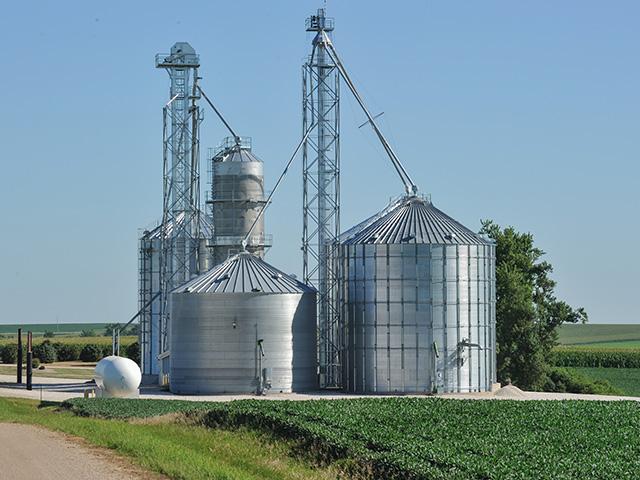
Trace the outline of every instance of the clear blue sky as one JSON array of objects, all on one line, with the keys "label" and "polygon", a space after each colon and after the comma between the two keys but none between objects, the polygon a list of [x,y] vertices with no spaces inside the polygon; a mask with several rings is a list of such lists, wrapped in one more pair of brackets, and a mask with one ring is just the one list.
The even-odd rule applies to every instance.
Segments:
[{"label": "clear blue sky", "polygon": [[[422,190],[431,194],[435,205],[475,230],[483,217],[533,233],[555,267],[558,295],[576,306],[586,307],[593,322],[638,322],[640,182],[640,3],[636,1],[437,2],[425,1],[328,1],[329,15],[336,18],[335,43],[373,112],[385,111],[380,124]],[[253,137],[255,153],[265,161],[267,189],[271,187],[301,134],[301,64],[312,40],[303,25],[320,2],[295,0],[263,2],[239,0],[210,2],[122,1],[7,2],[0,16],[2,114],[0,118],[1,158],[0,323],[37,322],[125,321],[137,308],[137,234],[161,215],[161,108],[168,95],[168,75],[154,68],[154,54],[167,51],[175,41],[189,41],[201,55],[203,86],[241,134]],[[342,113],[342,227],[346,228],[383,207],[389,198],[403,191],[370,131],[356,128],[364,119],[344,88]],[[301,177],[299,160],[267,214],[267,226],[276,241],[267,260],[288,272],[301,272]],[[227,134],[208,110],[202,133],[203,152]]]}]

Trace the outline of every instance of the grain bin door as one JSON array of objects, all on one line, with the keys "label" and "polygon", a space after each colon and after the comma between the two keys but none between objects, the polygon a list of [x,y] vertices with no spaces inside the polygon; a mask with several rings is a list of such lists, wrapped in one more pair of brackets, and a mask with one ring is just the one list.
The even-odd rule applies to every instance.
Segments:
[{"label": "grain bin door", "polygon": [[[433,336],[431,330],[425,326],[418,325],[418,331],[414,338],[415,344],[413,348],[407,349],[407,353],[411,353],[415,352],[415,367],[417,375],[416,382],[414,385],[407,384],[407,391],[414,391],[418,393],[432,393],[434,387],[435,377],[434,373],[435,369],[434,363],[433,342]],[[408,346],[406,342],[405,348]]]}]

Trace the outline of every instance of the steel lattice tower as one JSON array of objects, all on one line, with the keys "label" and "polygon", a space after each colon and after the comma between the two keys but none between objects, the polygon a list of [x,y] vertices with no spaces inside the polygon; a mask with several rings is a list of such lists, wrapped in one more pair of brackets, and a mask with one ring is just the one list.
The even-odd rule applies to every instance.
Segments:
[{"label": "steel lattice tower", "polygon": [[337,245],[340,229],[340,194],[339,103],[339,74],[327,53],[323,32],[332,32],[334,27],[333,19],[325,17],[325,9],[319,9],[316,14],[306,20],[306,31],[316,33],[311,55],[303,67],[303,134],[313,128],[303,146],[303,235],[302,240],[304,281],[318,289],[318,324],[320,383],[322,387],[339,387],[341,383],[339,324],[339,314],[336,301],[337,295],[337,272],[333,252]]},{"label": "steel lattice tower", "polygon": [[197,91],[199,58],[194,49],[186,42],[178,42],[172,48],[170,54],[160,54],[156,56],[156,67],[166,69],[170,78],[170,98],[163,110],[163,210],[161,229],[161,296],[160,355],[168,351],[168,330],[169,320],[168,303],[169,291],[187,281],[197,272],[200,221],[199,196],[199,128],[202,118],[197,102],[200,97]]}]

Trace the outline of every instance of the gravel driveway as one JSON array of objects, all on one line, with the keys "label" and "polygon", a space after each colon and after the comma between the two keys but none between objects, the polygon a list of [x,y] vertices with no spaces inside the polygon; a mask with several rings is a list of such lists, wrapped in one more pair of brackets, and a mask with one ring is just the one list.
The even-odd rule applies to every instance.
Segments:
[{"label": "gravel driveway", "polygon": [[0,478],[15,480],[31,480],[35,479],[58,480],[144,480],[165,478],[154,474],[148,474],[128,464],[122,459],[103,449],[94,450],[61,434],[30,425],[0,423]]}]

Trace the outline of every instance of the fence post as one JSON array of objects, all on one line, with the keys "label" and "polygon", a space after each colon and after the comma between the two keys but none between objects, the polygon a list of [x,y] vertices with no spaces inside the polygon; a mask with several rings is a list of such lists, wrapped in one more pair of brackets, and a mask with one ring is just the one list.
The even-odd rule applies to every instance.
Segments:
[{"label": "fence post", "polygon": [[27,363],[26,368],[27,368],[26,375],[27,385],[26,389],[30,391],[32,390],[32,363],[33,359],[32,344],[32,333],[30,330],[27,334],[27,360],[26,358]]},{"label": "fence post", "polygon": [[22,329],[18,327],[18,334],[17,341],[18,339],[17,356],[17,383],[18,385],[22,384],[22,367],[23,363],[22,360],[23,356],[22,339]]}]

